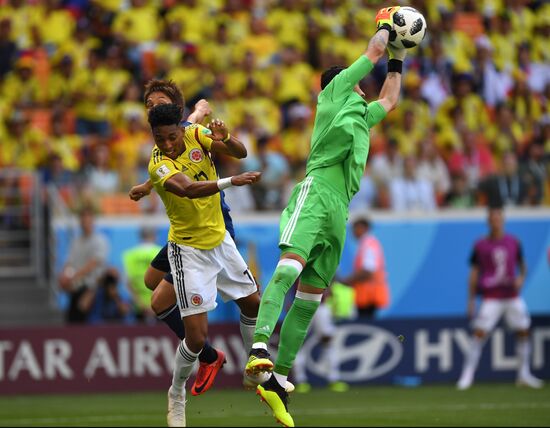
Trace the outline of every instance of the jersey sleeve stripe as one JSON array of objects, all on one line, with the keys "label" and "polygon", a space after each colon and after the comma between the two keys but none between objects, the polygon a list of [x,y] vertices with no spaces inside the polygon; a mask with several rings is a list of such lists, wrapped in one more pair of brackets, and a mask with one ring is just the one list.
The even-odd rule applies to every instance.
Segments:
[{"label": "jersey sleeve stripe", "polygon": [[155,165],[162,161],[163,159],[163,155],[161,151],[157,149],[154,149],[153,154],[153,164]]}]

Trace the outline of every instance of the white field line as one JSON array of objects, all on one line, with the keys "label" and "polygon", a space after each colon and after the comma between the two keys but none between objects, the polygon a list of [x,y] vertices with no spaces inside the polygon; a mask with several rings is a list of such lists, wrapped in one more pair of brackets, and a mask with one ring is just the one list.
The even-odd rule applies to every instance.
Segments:
[{"label": "white field line", "polygon": [[[431,412],[435,410],[454,411],[468,410],[489,411],[539,409],[550,408],[550,402],[528,403],[501,403],[453,404],[446,405],[402,406],[394,405],[387,407],[375,407],[371,408],[363,407],[314,408],[291,411],[291,414],[307,416],[322,415],[326,416],[348,414],[359,414],[366,417],[378,414],[397,413],[401,412],[422,410]],[[17,419],[0,419],[0,426],[22,426],[46,424],[77,423],[100,423],[122,421],[131,421],[149,419],[156,419],[164,416],[160,411],[159,413],[137,414],[120,414],[116,415],[60,417],[45,418],[41,417]],[[260,407],[253,411],[238,411],[234,409],[214,412],[208,411],[204,418],[217,418],[222,419],[230,417],[257,417],[265,414],[267,406],[264,410]],[[197,417],[202,416],[190,410],[186,416]]]}]

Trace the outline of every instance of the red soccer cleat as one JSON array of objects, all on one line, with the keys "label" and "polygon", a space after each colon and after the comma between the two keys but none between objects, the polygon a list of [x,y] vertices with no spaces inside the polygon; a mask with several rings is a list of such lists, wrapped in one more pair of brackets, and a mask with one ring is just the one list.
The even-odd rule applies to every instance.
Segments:
[{"label": "red soccer cleat", "polygon": [[200,362],[199,367],[195,381],[191,389],[191,393],[195,396],[200,395],[207,391],[211,387],[218,372],[226,362],[225,354],[220,350],[216,349],[218,356],[216,360],[212,363],[208,364],[209,363]]}]

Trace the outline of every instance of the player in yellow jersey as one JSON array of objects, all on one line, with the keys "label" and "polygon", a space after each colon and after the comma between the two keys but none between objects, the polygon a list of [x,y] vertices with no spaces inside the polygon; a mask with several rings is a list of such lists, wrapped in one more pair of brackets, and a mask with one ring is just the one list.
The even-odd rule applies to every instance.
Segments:
[{"label": "player in yellow jersey", "polygon": [[[152,261],[144,277],[145,285],[154,292],[151,299],[151,305],[158,318],[168,325],[181,341],[186,336],[177,305],[173,276],[171,272],[168,257],[168,243],[159,252]],[[195,381],[191,389],[192,395],[199,395],[205,393],[212,385],[218,372],[225,362],[225,354],[219,349],[213,348],[207,341],[198,358],[199,366]],[[176,104],[183,112],[184,106],[184,97],[177,85],[171,81],[153,79],[145,85],[144,102],[147,113],[155,106],[163,104]],[[184,121],[180,122],[180,126],[184,128],[200,122],[211,113],[207,100],[200,100],[195,106],[194,112]],[[241,313],[240,322],[240,328],[246,348],[249,339],[248,334],[257,317],[256,307],[252,313]],[[254,388],[269,378],[271,372],[249,373],[244,372],[243,385],[247,388]],[[136,201],[149,194],[153,187],[151,180],[135,186],[129,191],[129,196]],[[220,207],[225,221],[225,227],[231,237],[235,239],[234,230],[229,207],[223,200],[224,194],[221,190],[220,195],[221,203]],[[234,153],[229,153],[230,156],[242,157],[243,151],[237,146],[238,150]],[[289,393],[295,387],[287,381],[286,388]],[[215,142],[214,147],[220,145]]]},{"label": "player in yellow jersey", "polygon": [[[168,395],[168,426],[185,426],[185,384],[205,343],[208,329],[207,313],[216,307],[217,291],[225,301],[234,300],[244,313],[251,313],[259,307],[259,297],[256,284],[251,273],[226,229],[221,211],[219,192],[227,187],[253,184],[260,179],[260,172],[248,172],[232,177],[218,179],[215,167],[210,157],[210,151],[246,155],[246,150],[240,142],[228,134],[226,127],[220,120],[215,120],[207,128],[195,124],[182,129],[179,125],[181,120],[181,110],[175,103],[155,106],[149,113],[149,120],[156,146],[149,164],[149,175],[155,189],[164,203],[170,222],[168,254],[178,305],[186,333],[176,353],[172,383]],[[251,339],[252,324],[242,339]]]}]

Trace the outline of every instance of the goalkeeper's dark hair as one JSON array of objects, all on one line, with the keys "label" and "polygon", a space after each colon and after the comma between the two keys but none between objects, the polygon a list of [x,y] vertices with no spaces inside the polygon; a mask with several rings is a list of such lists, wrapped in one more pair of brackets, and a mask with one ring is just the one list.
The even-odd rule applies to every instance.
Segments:
[{"label": "goalkeeper's dark hair", "polygon": [[333,79],[333,78],[346,68],[346,67],[338,65],[337,66],[333,66],[327,69],[322,73],[321,78],[321,89],[324,89]]},{"label": "goalkeeper's dark hair", "polygon": [[152,79],[146,83],[145,87],[144,98],[144,103],[146,103],[148,98],[152,93],[156,92],[160,92],[164,94],[175,104],[179,106],[183,112],[185,100],[182,93],[176,84],[171,80],[166,80]]},{"label": "goalkeeper's dark hair", "polygon": [[152,129],[162,126],[179,125],[181,118],[181,111],[179,107],[175,104],[163,104],[156,106],[149,111],[148,118],[149,123]]}]

